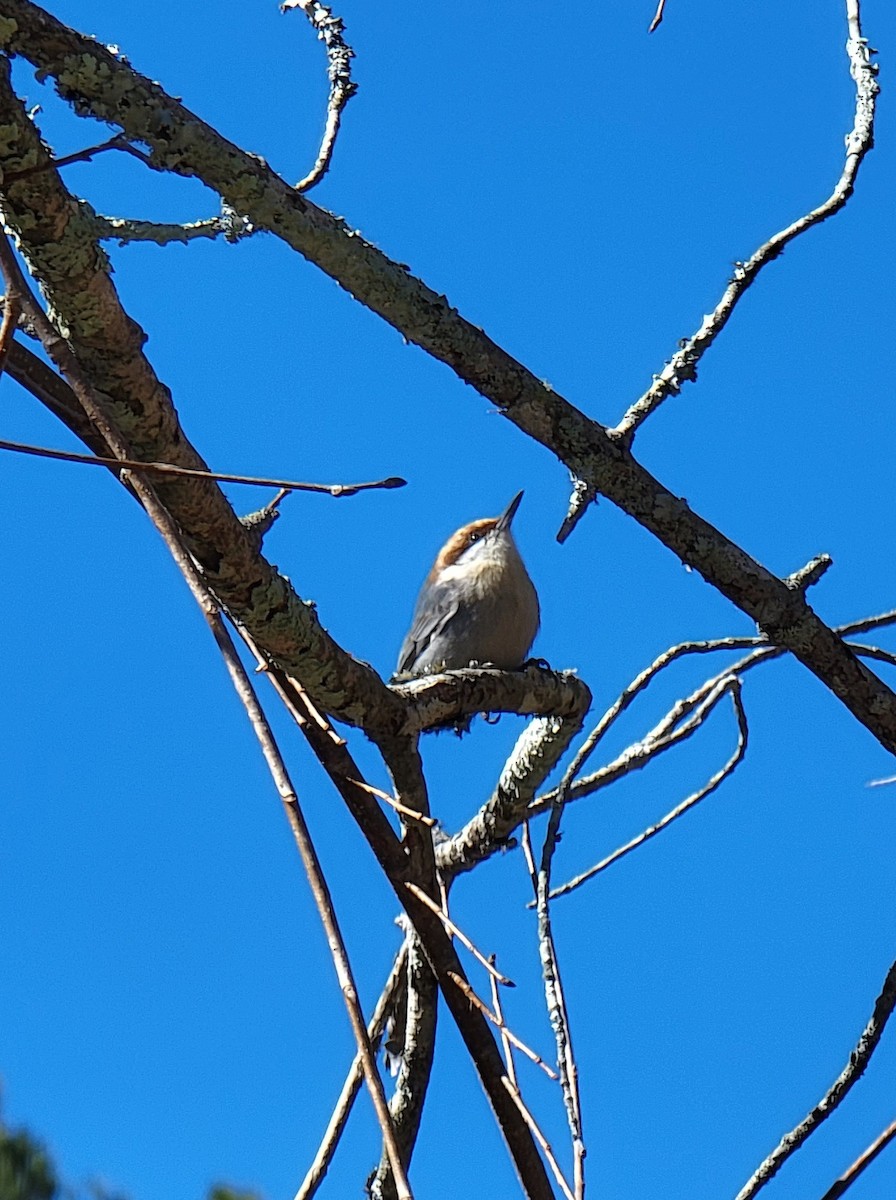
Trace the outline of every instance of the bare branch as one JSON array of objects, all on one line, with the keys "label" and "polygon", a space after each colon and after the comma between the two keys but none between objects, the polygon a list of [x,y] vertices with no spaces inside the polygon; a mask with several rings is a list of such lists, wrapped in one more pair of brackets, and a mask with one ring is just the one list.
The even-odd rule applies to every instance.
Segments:
[{"label": "bare branch", "polygon": [[572,490],[567,514],[556,535],[556,540],[561,544],[565,542],[587,511],[590,505],[596,501],[597,495],[596,489],[585,481],[572,476]]},{"label": "bare branch", "polygon": [[890,651],[878,646],[872,646],[860,643],[849,642],[850,647],[855,653],[861,657],[867,657],[892,665],[896,665],[896,652]]},{"label": "bare branch", "polygon": [[487,971],[490,977],[503,986],[512,987],[516,986],[514,982],[497,970],[494,964],[494,954],[486,958],[443,909],[437,904],[420,888],[411,881],[404,884],[414,895],[437,915],[447,930],[462,943]]},{"label": "bare branch", "polygon": [[472,1006],[497,1028],[501,1030],[502,1034],[527,1057],[547,1074],[549,1078],[556,1080],[557,1076],[550,1066],[533,1050],[518,1038],[506,1024],[501,1016],[491,1010],[485,1002],[481,1000],[468,981],[459,976],[454,976],[454,981]]},{"label": "bare branch", "polygon": [[507,1036],[504,1018],[498,981],[493,976],[489,975],[492,999],[492,1007],[502,1026],[500,1033],[508,1078],[515,1088],[517,1081],[512,1043]]},{"label": "bare branch", "polygon": [[0,376],[4,371],[16,329],[21,309],[21,301],[19,295],[7,284],[7,293],[3,300],[3,317],[0,326]]},{"label": "bare branch", "polygon": [[857,89],[853,127],[846,138],[846,160],[840,178],[826,201],[770,238],[745,262],[736,263],[733,277],[715,308],[691,337],[685,340],[648,389],[627,411],[610,435],[629,443],[640,424],[670,396],[678,393],[684,383],[696,380],[699,361],[727,323],[740,299],[755,280],[764,266],[779,256],[787,245],[810,228],[821,223],[844,207],[853,192],[857,175],[863,159],[873,145],[875,105],[879,89],[876,66],[871,62],[872,51],[862,36],[858,0],[846,0],[849,37],[846,46],[851,74]]},{"label": "bare branch", "polygon": [[663,20],[665,4],[666,0],[659,0],[654,16],[648,28],[648,33],[653,33],[659,26]]},{"label": "bare branch", "polygon": [[504,1080],[505,1086],[519,1109],[521,1114],[541,1147],[547,1160],[562,1191],[567,1200],[576,1200],[564,1176],[551,1146],[528,1107],[524,1102],[518,1088],[509,1077]]},{"label": "bare branch", "polygon": [[[126,431],[131,458],[207,471],[208,467],[190,443],[179,424],[168,389],[159,380],[144,353],[145,334],[121,307],[105,254],[93,238],[89,221],[53,167],[10,185],[3,202],[6,221],[17,233],[19,246],[55,312],[66,313],[66,339],[58,337],[60,354],[86,375],[118,428]],[[158,477],[156,487],[161,501],[174,516],[190,553],[202,568],[217,598],[287,670],[300,674],[315,703],[351,722],[396,727],[402,722],[406,706],[388,690],[373,669],[349,656],[324,630],[311,606],[302,601],[290,583],[259,552],[258,540],[240,523],[217,483],[209,478]],[[10,85],[8,58],[0,58],[0,99],[6,135],[0,148],[0,167],[14,169],[50,159],[45,147]]]},{"label": "bare branch", "polygon": [[805,591],[819,581],[824,574],[833,563],[833,559],[828,554],[821,554],[812,559],[803,567],[786,578],[785,583],[794,590]]},{"label": "bare branch", "polygon": [[[591,693],[585,684],[569,673],[558,676],[564,687],[555,702],[541,703],[528,711],[551,713],[531,721],[519,738],[502,771],[493,795],[454,837],[438,846],[437,859],[440,871],[448,879],[466,871],[507,845],[507,840],[525,818],[537,790],[560,760],[570,742],[580,728],[591,701]],[[521,685],[528,679],[534,681],[537,668],[529,666],[522,672],[506,673]],[[533,691],[530,685],[527,689],[530,699]],[[521,711],[515,705],[510,711]]]},{"label": "bare branch", "polygon": [[751,1200],[774,1176],[783,1164],[830,1115],[839,1105],[864,1072],[879,1042],[896,1002],[896,961],[889,970],[869,1021],[851,1054],[848,1063],[831,1087],[801,1123],[785,1136],[776,1148],[763,1162],[748,1182],[737,1195],[736,1200]]},{"label": "bare branch", "polygon": [[361,780],[350,781],[381,799],[386,803],[397,813],[401,816],[422,824],[431,829],[438,825],[437,820],[431,816],[413,810],[403,804],[390,794]]},{"label": "bare branch", "polygon": [[[406,1169],[410,1164],[419,1130],[424,1103],[432,1072],[438,1007],[438,986],[424,954],[419,938],[408,925],[407,936],[408,954],[404,997],[404,1033],[395,1090],[389,1105]],[[395,1186],[385,1151],[369,1187],[371,1196],[378,1200],[394,1200]]]},{"label": "bare branch", "polygon": [[615,862],[639,847],[714,792],[728,776],[732,774],[745,755],[748,741],[748,725],[742,702],[740,680],[734,676],[707,707],[706,716],[725,692],[731,695],[738,724],[738,738],[736,748],[725,764],[715,772],[703,787],[688,797],[656,823],[592,867],[561,886],[550,892],[551,899],[567,894],[606,869]]},{"label": "bare branch", "polygon": [[838,1200],[848,1189],[868,1166],[896,1136],[896,1121],[893,1121],[871,1144],[823,1196],[821,1200]]},{"label": "bare branch", "polygon": [[91,161],[95,155],[111,150],[120,151],[130,154],[146,165],[150,164],[149,158],[138,149],[130,144],[124,136],[120,134],[104,142],[73,153],[28,167],[7,175],[4,181],[5,185],[20,181],[52,167],[58,169],[75,163]]},{"label": "bare branch", "polygon": [[546,1171],[529,1132],[514,1105],[510,1103],[503,1088],[504,1062],[488,1026],[485,1014],[470,1001],[470,992],[458,955],[439,919],[404,886],[410,875],[410,861],[384,814],[373,801],[368,788],[359,786],[362,775],[343,741],[310,708],[301,688],[277,669],[269,669],[268,675],[358,824],[417,933],[430,966],[436,976],[449,1009],[473,1061],[513,1159],[526,1196],[534,1200],[550,1200],[552,1193]]},{"label": "bare branch", "polygon": [[646,688],[658,674],[679,659],[687,655],[713,653],[720,650],[731,650],[765,646],[767,638],[755,637],[735,637],[679,643],[661,654],[625,688],[618,698],[605,713],[578,751],[568,771],[572,780],[576,777],[613,724],[618,718]]},{"label": "bare branch", "polygon": [[536,872],[531,846],[529,824],[524,827],[524,839],[527,846],[526,859],[534,892],[537,912],[539,950],[548,1016],[555,1036],[560,1082],[572,1145],[574,1170],[574,1200],[584,1200],[584,1159],[586,1154],[583,1133],[577,1063],[574,1054],[571,1031],[550,912],[551,866],[559,835],[559,827],[572,778],[573,767],[565,773],[550,811],[539,867]]},{"label": "bare branch", "polygon": [[90,209],[90,220],[95,238],[102,240],[115,240],[122,246],[134,242],[150,242],[162,246],[174,243],[186,244],[197,239],[215,240],[220,237],[233,244],[257,232],[256,228],[246,219],[224,205],[220,216],[184,223],[163,223],[130,218],[110,217],[97,214]]},{"label": "bare branch", "polygon": [[177,466],[173,464],[88,455],[36,446],[13,441],[0,439],[0,449],[34,456],[84,465],[134,469],[150,474],[159,474],[190,478],[204,478],[226,483],[279,488],[285,491],[304,491],[328,494],[336,498],[353,495],[363,491],[377,489],[391,489],[406,486],[407,481],[398,477],[390,477],[379,481],[345,484],[317,484],[270,478],[221,473]]},{"label": "bare branch", "polygon": [[310,172],[295,185],[297,192],[306,192],[320,181],[329,168],[340,126],[342,110],[357,90],[357,84],[351,80],[351,60],[355,54],[344,38],[344,21],[318,0],[283,0],[281,10],[302,9],[326,48],[330,86],[325,131],[317,158]]},{"label": "bare branch", "polygon": [[[356,1052],[344,1084],[317,1152],[296,1195],[294,1200],[310,1200],[316,1193],[328,1170],[343,1133],[363,1078],[363,1064],[360,1052]],[[367,1032],[371,1047],[374,1051],[378,1048],[395,991],[405,969],[407,958],[407,943],[403,942],[367,1027]]]}]

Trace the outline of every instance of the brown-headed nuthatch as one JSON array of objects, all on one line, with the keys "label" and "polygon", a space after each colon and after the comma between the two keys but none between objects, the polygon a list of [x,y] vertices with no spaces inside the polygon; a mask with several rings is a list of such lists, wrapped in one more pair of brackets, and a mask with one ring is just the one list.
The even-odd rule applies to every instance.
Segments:
[{"label": "brown-headed nuthatch", "polygon": [[465,668],[474,663],[512,670],[521,666],[533,642],[539,626],[539,601],[513,539],[510,526],[524,493],[519,492],[500,517],[475,520],[454,533],[441,550],[419,594],[411,627],[400,650],[396,674],[431,674],[443,669]]}]

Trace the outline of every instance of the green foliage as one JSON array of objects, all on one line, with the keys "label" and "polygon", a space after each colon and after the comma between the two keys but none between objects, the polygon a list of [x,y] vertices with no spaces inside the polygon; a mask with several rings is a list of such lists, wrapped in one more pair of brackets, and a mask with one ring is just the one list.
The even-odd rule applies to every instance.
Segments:
[{"label": "green foliage", "polygon": [[[0,1200],[78,1200],[82,1193],[61,1185],[54,1166],[45,1148],[25,1130],[9,1130],[0,1117]],[[206,1200],[261,1200],[256,1193],[217,1183],[209,1192]],[[119,1195],[110,1193],[101,1184],[93,1183],[86,1188],[91,1200],[123,1200]]]},{"label": "green foliage", "polygon": [[0,1120],[0,1200],[53,1200],[58,1194],[58,1180],[53,1166],[44,1148],[26,1132],[9,1130]]}]

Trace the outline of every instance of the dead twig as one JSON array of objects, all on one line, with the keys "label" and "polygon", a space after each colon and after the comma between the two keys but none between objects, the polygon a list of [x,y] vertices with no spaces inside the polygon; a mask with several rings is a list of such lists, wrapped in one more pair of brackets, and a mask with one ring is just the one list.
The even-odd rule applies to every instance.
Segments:
[{"label": "dead twig", "polygon": [[896,1136],[896,1121],[893,1121],[867,1148],[851,1166],[843,1173],[822,1198],[822,1200],[838,1200],[869,1165]]},{"label": "dead twig", "polygon": [[357,90],[357,84],[352,81],[350,63],[355,54],[344,38],[344,21],[318,0],[285,0],[281,5],[282,11],[298,8],[303,11],[325,45],[328,63],[329,92],[325,130],[316,160],[309,173],[294,186],[297,192],[307,192],[321,180],[329,168],[345,106]]},{"label": "dead twig", "polygon": [[[613,724],[660,672],[685,655],[713,653],[720,650],[731,650],[767,646],[767,639],[761,636],[745,636],[705,640],[693,640],[677,644],[661,654],[625,688],[617,699],[604,714],[577,752],[567,773],[574,780]],[[736,673],[736,667],[730,673]]]},{"label": "dead twig", "polygon": [[494,955],[487,958],[482,954],[442,908],[437,904],[420,888],[413,882],[408,881],[404,885],[441,920],[446,929],[464,945],[480,963],[497,983],[509,987],[516,987],[515,983],[496,969],[493,961]]},{"label": "dead twig", "polygon": [[[310,1200],[316,1193],[328,1170],[340,1141],[362,1082],[364,1070],[360,1052],[356,1052],[317,1152],[296,1195],[294,1200]],[[404,941],[399,951],[367,1027],[367,1033],[374,1053],[382,1037],[392,999],[405,969],[407,958],[407,942]]]},{"label": "dead twig", "polygon": [[505,1077],[503,1083],[516,1104],[523,1118],[540,1146],[551,1169],[567,1200],[576,1200],[564,1176],[551,1146],[543,1132],[538,1125],[530,1110],[523,1100],[518,1088],[509,1077]]},{"label": "dead twig", "polygon": [[[295,681],[273,666],[266,672],[360,828],[415,929],[453,1017],[476,1068],[518,1172],[525,1194],[533,1200],[549,1200],[552,1194],[547,1174],[530,1131],[500,1084],[505,1070],[501,1053],[490,1031],[488,1020],[494,1015],[477,1007],[478,998],[464,979],[463,967],[441,921],[404,886],[409,867],[408,858],[384,813],[371,799],[368,789],[357,786],[362,774],[343,741],[310,709],[308,699]],[[555,1073],[517,1039],[513,1041],[552,1078]]]},{"label": "dead twig", "polygon": [[374,489],[392,489],[406,486],[407,481],[399,477],[390,477],[377,481],[346,484],[320,484],[270,478],[221,473],[177,466],[173,464],[81,454],[74,452],[51,449],[3,439],[0,443],[0,449],[39,457],[85,465],[119,469],[131,469],[151,474],[211,479],[217,482],[279,488],[288,491],[303,491],[328,494],[336,498],[353,495],[359,492]]},{"label": "dead twig", "polygon": [[21,310],[21,300],[12,286],[8,284],[7,293],[3,299],[3,318],[0,327],[0,377],[3,374]]},{"label": "dead twig", "polygon": [[563,777],[549,815],[539,867],[536,872],[528,825],[525,829],[526,857],[534,892],[537,915],[539,949],[548,1015],[555,1037],[560,1082],[573,1150],[573,1187],[575,1200],[582,1200],[585,1186],[584,1173],[585,1145],[583,1135],[578,1070],[573,1048],[571,1030],[550,914],[551,866],[559,835],[560,823],[576,765],[575,760]]},{"label": "dead twig", "polygon": [[449,973],[455,984],[469,1001],[482,1015],[505,1035],[510,1042],[535,1064],[541,1068],[551,1079],[557,1080],[557,1074],[540,1056],[517,1037],[498,1014],[492,1011],[488,1006],[476,993],[467,981],[460,976],[453,972]]},{"label": "dead twig", "polygon": [[4,182],[7,185],[18,182],[46,170],[53,168],[57,169],[80,162],[90,162],[95,155],[112,150],[121,151],[131,155],[146,165],[152,165],[151,158],[131,144],[123,134],[119,134],[104,142],[53,160],[35,165],[7,175]]},{"label": "dead twig", "polygon": [[785,1136],[737,1195],[736,1200],[751,1200],[775,1175],[784,1163],[830,1115],[839,1105],[864,1072],[877,1046],[896,1003],[896,961],[887,973],[881,993],[877,999],[870,1019],[849,1057],[849,1061],[833,1084],[804,1120]]},{"label": "dead twig", "polygon": [[500,990],[497,980],[490,974],[489,979],[491,989],[493,1010],[501,1023],[500,1033],[502,1045],[509,1080],[516,1088],[517,1082],[514,1057],[512,1044],[507,1036],[504,1024],[504,1017],[500,995]]},{"label": "dead twig", "polygon": [[371,794],[381,799],[391,807],[397,813],[402,816],[431,828],[438,826],[438,821],[430,815],[418,812],[404,805],[393,796],[381,789],[369,784],[362,780],[354,780],[350,782],[366,790]]},{"label": "dead twig", "polygon": [[663,20],[664,10],[666,0],[659,0],[654,16],[648,28],[648,33],[653,33],[659,26]]},{"label": "dead twig", "polygon": [[872,646],[860,643],[848,642],[849,647],[859,656],[870,658],[887,663],[890,665],[896,665],[896,653],[877,646]]},{"label": "dead twig", "polygon": [[[727,693],[731,695],[738,726],[738,738],[736,748],[725,764],[699,790],[688,797],[656,823],[590,868],[552,891],[549,898],[553,899],[573,891],[598,874],[645,843],[718,789],[723,781],[730,776],[745,756],[748,739],[748,728],[746,714],[742,703],[740,679],[732,677],[721,694]],[[720,695],[714,698],[712,708],[719,701]]]},{"label": "dead twig", "polygon": [[[566,803],[584,798],[608,786],[621,776],[642,767],[695,731],[700,721],[689,721],[684,727],[674,728],[684,713],[693,711],[705,703],[707,696],[728,676],[740,676],[764,662],[783,656],[786,648],[768,644],[767,638],[759,636],[683,642],[663,653],[626,688],[608,710],[577,753],[570,770],[585,762],[609,728],[660,671],[679,658],[690,653],[709,653],[718,650],[755,647],[750,653],[705,682],[685,700],[679,702],[646,737],[630,746],[609,764],[573,782],[569,789]],[[896,610],[888,611],[837,626],[833,631],[843,638],[896,624]],[[558,793],[555,789],[533,799],[526,815],[532,817],[551,808]],[[856,646],[856,653],[861,655],[862,649]]]},{"label": "dead twig", "polygon": [[841,175],[827,200],[770,238],[746,261],[736,263],[733,276],[717,305],[691,337],[687,338],[653,381],[652,385],[627,411],[616,427],[608,432],[614,437],[629,444],[640,424],[670,396],[679,393],[684,382],[695,381],[700,360],[726,325],[739,301],[766,265],[778,257],[789,243],[812,227],[821,223],[843,208],[852,194],[861,163],[873,144],[875,107],[879,86],[876,79],[877,69],[870,59],[873,53],[861,33],[859,0],[845,0],[849,35],[846,48],[856,92],[853,126],[846,139],[846,159]]},{"label": "dead twig", "polygon": [[222,202],[222,212],[218,216],[185,223],[156,222],[132,218],[112,217],[92,213],[91,220],[95,236],[100,240],[115,240],[123,246],[133,242],[151,242],[162,247],[172,243],[187,244],[196,239],[215,240],[220,237],[232,245],[258,231],[250,221]]}]

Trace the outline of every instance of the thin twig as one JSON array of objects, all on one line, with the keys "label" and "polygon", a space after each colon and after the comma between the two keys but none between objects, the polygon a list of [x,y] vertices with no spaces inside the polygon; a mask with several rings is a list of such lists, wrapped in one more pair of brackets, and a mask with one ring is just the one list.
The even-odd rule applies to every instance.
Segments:
[{"label": "thin twig", "polygon": [[[517,1086],[515,1063],[512,1044],[506,1033],[506,1028],[502,1026],[500,1033],[508,1078],[513,1085]],[[500,1022],[504,1026],[504,1017],[500,995],[500,989],[497,981],[490,973],[489,978],[491,989],[493,1009]],[[489,957],[493,964],[494,955]]]},{"label": "thin twig", "polygon": [[[610,785],[623,776],[644,768],[658,757],[693,736],[724,695],[729,678],[740,675],[772,652],[768,649],[759,649],[732,666],[705,681],[689,696],[676,702],[660,721],[640,740],[630,745],[611,762],[593,773],[571,784],[566,795],[566,803],[580,799]],[[559,788],[540,797],[530,806],[529,815],[533,816],[550,809],[556,801]]]},{"label": "thin twig", "polygon": [[551,1146],[528,1107],[523,1100],[518,1088],[508,1076],[502,1079],[507,1090],[517,1105],[521,1114],[541,1147],[547,1161],[567,1200],[576,1200],[564,1176]]},{"label": "thin twig", "polygon": [[725,764],[707,782],[702,788],[688,797],[656,823],[589,869],[552,891],[549,898],[554,899],[574,890],[649,840],[714,792],[735,769],[743,759],[747,749],[748,729],[746,716],[741,697],[741,686],[739,678],[732,678],[728,687],[724,689],[731,695],[738,725],[738,738],[736,748]]},{"label": "thin twig", "polygon": [[[639,742],[629,747],[612,762],[589,775],[575,781],[569,789],[566,803],[581,799],[613,783],[621,776],[644,766],[659,754],[673,747],[684,736],[689,736],[697,727],[693,721],[670,736],[657,740],[661,729],[675,724],[685,710],[690,711],[729,675],[740,676],[762,663],[782,656],[787,652],[784,647],[769,645],[765,637],[742,637],[680,643],[662,654],[629,685],[606,712],[573,761],[570,771],[586,760],[610,726],[659,672],[682,655],[754,646],[750,653],[705,682],[689,697],[674,707],[658,726]],[[834,627],[834,632],[843,637],[863,633],[896,623],[896,609]],[[533,800],[526,815],[530,817],[549,810],[558,795],[555,788]]]},{"label": "thin twig", "polygon": [[896,1136],[896,1120],[894,1120],[866,1149],[852,1165],[847,1169],[824,1195],[821,1200],[838,1200],[870,1164]]},{"label": "thin twig", "polygon": [[330,83],[325,130],[316,160],[311,170],[295,187],[297,192],[307,192],[321,180],[329,168],[340,126],[342,113],[347,103],[357,90],[357,84],[352,81],[350,63],[355,54],[344,38],[344,21],[318,0],[284,0],[280,10],[301,8],[325,45],[328,63],[328,75]]},{"label": "thin twig", "polygon": [[867,618],[843,624],[834,628],[834,632],[842,636],[849,636],[867,632],[871,630],[896,623],[896,608]]},{"label": "thin twig", "polygon": [[896,652],[890,651],[878,646],[872,646],[860,643],[848,642],[847,644],[858,656],[870,658],[887,663],[890,665],[896,665]]},{"label": "thin twig", "polygon": [[[360,1052],[356,1052],[317,1152],[296,1195],[294,1200],[310,1200],[316,1193],[328,1170],[340,1141],[362,1082],[364,1070]],[[386,1020],[395,990],[404,972],[407,958],[407,942],[403,941],[367,1027],[371,1048],[375,1051],[383,1034]]]},{"label": "thin twig", "polygon": [[0,376],[2,376],[17,325],[21,307],[21,301],[13,286],[8,285],[6,294],[3,298],[3,318],[0,327]]},{"label": "thin twig", "polygon": [[391,489],[406,486],[407,481],[399,477],[390,477],[377,481],[346,484],[320,484],[270,478],[220,473],[156,462],[143,462],[139,460],[97,456],[40,447],[4,439],[0,441],[0,449],[34,456],[84,465],[132,469],[148,473],[184,477],[212,479],[218,482],[280,488],[289,491],[305,491],[328,494],[336,498],[353,495],[362,491],[376,489]]},{"label": "thin twig", "polygon": [[488,1006],[476,993],[467,981],[453,971],[448,973],[456,985],[474,1007],[478,1009],[486,1019],[502,1032],[522,1053],[538,1066],[553,1080],[557,1080],[557,1074],[539,1055],[514,1034],[501,1017],[491,1010]]},{"label": "thin twig", "polygon": [[783,1164],[839,1105],[866,1069],[896,1003],[896,961],[889,969],[869,1022],[851,1053],[848,1062],[835,1082],[802,1122],[784,1137],[774,1151],[767,1157],[737,1196],[735,1200],[751,1200],[774,1176]]},{"label": "thin twig", "polygon": [[861,34],[859,0],[845,0],[849,32],[846,49],[856,90],[856,100],[853,127],[846,139],[846,156],[844,168],[829,199],[770,238],[745,262],[736,262],[733,276],[719,302],[694,334],[684,341],[648,389],[628,410],[611,434],[628,443],[640,424],[670,396],[679,393],[684,382],[696,380],[697,367],[703,355],[724,328],[741,298],[765,265],[777,258],[789,243],[810,228],[823,222],[842,208],[853,192],[858,171],[865,156],[873,145],[875,103],[879,88],[876,78],[877,68],[871,61],[872,51]]},{"label": "thin twig", "polygon": [[659,2],[653,18],[648,28],[648,33],[653,33],[663,20],[664,10],[666,0],[659,0]]},{"label": "thin twig", "polygon": [[144,153],[132,145],[124,135],[120,133],[107,141],[61,157],[9,174],[5,177],[4,184],[9,185],[52,168],[58,169],[75,163],[91,161],[94,156],[110,150],[122,151],[136,158],[146,165],[152,165],[152,160]]},{"label": "thin twig", "polygon": [[592,503],[596,502],[598,494],[597,489],[586,481],[573,476],[571,481],[572,487],[567,513],[556,535],[557,542],[563,544],[569,537]]},{"label": "thin twig", "polygon": [[550,912],[550,886],[552,861],[559,837],[559,827],[572,779],[575,763],[566,772],[557,791],[557,797],[551,807],[543,844],[541,860],[536,873],[530,840],[527,860],[530,864],[537,912],[539,950],[548,1016],[555,1036],[560,1082],[573,1151],[573,1184],[575,1200],[582,1200],[585,1186],[584,1173],[585,1148],[581,1113],[581,1098],[578,1083],[578,1069],[573,1049],[570,1022],[565,999]]},{"label": "thin twig", "polygon": [[486,969],[490,976],[499,984],[509,987],[516,987],[515,983],[496,969],[493,962],[494,954],[488,958],[481,953],[444,910],[419,887],[414,883],[409,881],[404,884],[416,897],[438,916],[448,931],[460,941]]},{"label": "thin twig", "polygon": [[366,790],[371,794],[378,797],[388,804],[400,815],[431,828],[438,826],[438,821],[429,815],[418,812],[404,805],[393,796],[381,789],[369,784],[362,780],[353,780],[352,783]]},{"label": "thin twig", "polygon": [[[434,1058],[438,1004],[438,984],[427,961],[420,941],[408,922],[403,921],[408,939],[408,956],[403,1001],[403,1029],[395,1028],[391,1036],[401,1045],[394,1093],[390,1100],[390,1108],[404,1162],[410,1163],[422,1119],[423,1109],[432,1073]],[[367,1183],[372,1200],[395,1200],[394,1184],[386,1155],[382,1155],[374,1176]]]},{"label": "thin twig", "polygon": [[[628,685],[601,718],[594,730],[589,734],[576,754],[567,772],[571,780],[576,777],[612,725],[659,673],[674,662],[686,655],[712,653],[721,650],[730,650],[763,647],[767,646],[767,639],[761,636],[744,636],[682,642],[668,649],[660,655]],[[733,668],[731,673],[735,673],[738,668]]]}]

